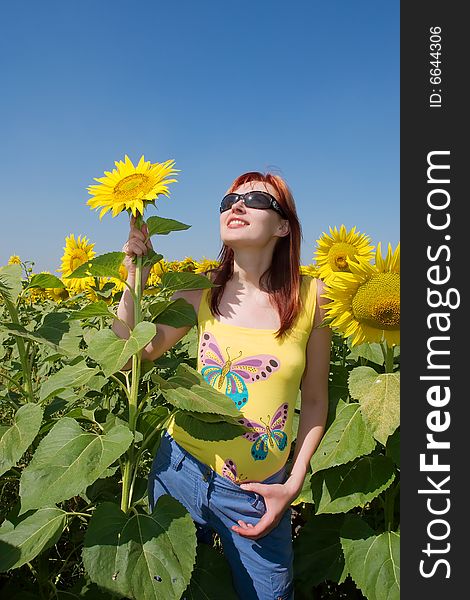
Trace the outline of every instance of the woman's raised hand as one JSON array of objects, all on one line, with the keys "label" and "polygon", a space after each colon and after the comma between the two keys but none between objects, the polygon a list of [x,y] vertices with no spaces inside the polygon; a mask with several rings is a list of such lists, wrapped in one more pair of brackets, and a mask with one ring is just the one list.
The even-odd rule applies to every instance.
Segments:
[{"label": "woman's raised hand", "polygon": [[123,261],[124,266],[127,268],[128,274],[132,276],[135,275],[135,264],[133,261],[134,256],[143,256],[147,254],[149,250],[154,250],[148,233],[148,229],[146,224],[143,224],[141,230],[135,225],[135,217],[131,215],[129,237],[122,249],[126,256]]}]

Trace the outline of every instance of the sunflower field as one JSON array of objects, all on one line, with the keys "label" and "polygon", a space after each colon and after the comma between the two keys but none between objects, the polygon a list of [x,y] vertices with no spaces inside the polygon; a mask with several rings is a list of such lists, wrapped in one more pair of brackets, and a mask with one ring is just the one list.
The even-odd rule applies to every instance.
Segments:
[{"label": "sunflower field", "polygon": [[[128,286],[123,251],[96,255],[88,237],[71,233],[67,238],[57,274],[34,272],[34,263],[13,255],[0,270],[0,499],[0,588],[3,599],[105,599],[165,600],[238,598],[230,586],[230,570],[217,535],[212,545],[197,543],[195,525],[185,507],[169,496],[163,496],[150,513],[147,497],[147,476],[165,426],[176,412],[189,418],[182,422],[203,424],[209,439],[230,439],[238,412],[225,395],[212,388],[197,371],[197,315],[187,301],[169,299],[176,290],[211,288],[207,272],[219,264],[212,259],[168,261],[154,250],[136,260],[136,286]],[[312,264],[301,266],[301,272],[325,281],[326,323],[333,330],[329,391],[329,414],[325,433],[312,459],[303,489],[293,504],[294,579],[296,600],[348,598],[375,600],[399,600],[399,551],[400,535],[399,492],[400,248],[373,246],[368,236],[341,225],[321,234],[312,253]],[[189,225],[164,217],[144,215],[160,194],[168,195],[168,184],[175,181],[173,161],[151,164],[142,158],[135,167],[128,157],[90,187],[89,207],[116,215],[125,210],[148,228],[149,236],[182,235]],[[142,350],[156,334],[158,323],[176,327],[191,326],[188,334],[156,361],[142,361]],[[120,339],[111,328],[125,286],[134,298],[134,326],[127,339]],[[301,401],[299,390],[294,426],[293,455]],[[145,287],[140,284],[142,269],[150,271]]]}]

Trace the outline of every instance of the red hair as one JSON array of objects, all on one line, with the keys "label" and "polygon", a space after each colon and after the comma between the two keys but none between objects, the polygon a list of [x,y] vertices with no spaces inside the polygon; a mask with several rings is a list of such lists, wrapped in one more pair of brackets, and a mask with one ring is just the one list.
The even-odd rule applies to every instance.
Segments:
[{"label": "red hair", "polygon": [[[264,291],[269,293],[273,303],[277,308],[280,319],[280,327],[276,334],[276,338],[283,336],[293,325],[301,309],[300,294],[301,275],[300,270],[300,248],[302,236],[301,226],[297,214],[293,196],[287,184],[280,176],[268,172],[264,174],[255,171],[242,174],[234,180],[228,191],[228,194],[247,182],[258,181],[271,185],[275,189],[278,200],[289,223],[289,234],[278,239],[274,249],[271,265],[260,277],[260,288]],[[218,267],[208,270],[207,273],[213,273],[212,282],[220,287],[211,288],[210,299],[211,314],[220,316],[219,305],[227,282],[233,275],[234,254],[232,249],[223,244],[217,259],[219,263]]]}]

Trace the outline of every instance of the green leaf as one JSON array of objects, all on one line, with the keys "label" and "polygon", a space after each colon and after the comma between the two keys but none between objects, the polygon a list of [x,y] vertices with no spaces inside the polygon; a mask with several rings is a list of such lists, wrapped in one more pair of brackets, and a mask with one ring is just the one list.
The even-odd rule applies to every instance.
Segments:
[{"label": "green leaf", "polygon": [[152,514],[131,514],[126,516],[115,503],[102,503],[95,511],[85,536],[83,555],[84,566],[92,581],[111,593],[137,600],[180,600],[182,594],[189,582],[196,555],[195,525],[190,515],[178,501],[167,495],[160,497]]},{"label": "green leaf", "polygon": [[240,412],[226,395],[218,391],[206,382],[199,372],[183,362],[177,366],[176,375],[166,380],[156,374],[152,374],[152,380],[159,384],[161,393],[170,404],[179,408],[190,412],[213,413],[235,417],[241,416]]},{"label": "green leaf", "polygon": [[93,276],[100,277],[111,277],[120,279],[120,274],[119,269],[125,257],[125,252],[109,252],[95,257],[89,261],[81,265],[70,274],[67,278],[81,278]]},{"label": "green leaf", "polygon": [[400,468],[400,430],[398,427],[393,434],[388,438],[386,448],[386,455],[391,457],[397,467]]},{"label": "green leaf", "polygon": [[83,361],[72,366],[66,366],[46,379],[42,385],[40,391],[40,402],[44,401],[57,394],[65,389],[83,386],[87,384],[91,379],[100,370],[97,368],[88,368],[85,362]]},{"label": "green leaf", "polygon": [[363,457],[353,462],[316,473],[312,476],[311,480],[316,510],[316,514],[347,512],[357,506],[363,507],[391,485],[395,477],[395,468],[392,460],[381,455],[370,457]]},{"label": "green leaf", "polygon": [[60,279],[55,276],[51,274],[42,273],[33,275],[30,282],[25,288],[25,290],[33,288],[39,288],[43,289],[52,288],[65,288],[64,283]]},{"label": "green leaf", "polygon": [[109,309],[105,301],[101,300],[90,304],[79,310],[71,312],[68,318],[69,322],[71,320],[91,318],[94,317],[108,317],[115,318],[115,314]]},{"label": "green leaf", "polygon": [[358,587],[369,600],[399,600],[400,596],[400,535],[392,531],[387,531],[377,535],[361,536],[348,532],[346,525],[341,532],[341,541],[347,568],[352,578]]},{"label": "green leaf", "polygon": [[357,403],[343,404],[335,419],[325,433],[311,460],[312,472],[317,472],[327,468],[344,464],[360,456],[366,455],[372,452],[376,446],[376,442],[366,426],[363,419]]},{"label": "green leaf", "polygon": [[347,357],[348,360],[357,360],[361,357],[380,366],[384,364],[384,358],[381,344],[377,343],[368,343],[366,342],[355,347],[351,349],[350,353]]},{"label": "green leaf", "polygon": [[121,339],[110,329],[103,329],[97,332],[92,338],[89,344],[88,351],[89,356],[97,362],[101,367],[106,377],[108,377],[123,367],[132,356],[142,349],[152,340],[156,333],[156,326],[152,323],[143,321],[138,323],[127,340]]},{"label": "green leaf", "polygon": [[8,544],[12,549],[8,552],[0,552],[0,572],[19,567],[33,559],[43,551],[56,543],[60,537],[66,525],[66,512],[54,507],[44,507],[30,514],[24,515],[14,523],[5,520],[0,528],[0,543]]},{"label": "green leaf", "polygon": [[149,310],[152,315],[152,322],[160,323],[177,328],[188,326],[193,326],[197,324],[197,315],[192,305],[182,298],[179,298],[173,301],[153,303],[149,308]]},{"label": "green leaf", "polygon": [[0,429],[0,476],[13,466],[15,466],[22,456],[32,443],[39,431],[41,425],[43,413],[43,409],[39,406],[33,403],[28,403],[19,408],[15,415],[13,425]]},{"label": "green leaf", "polygon": [[142,257],[142,267],[150,267],[157,263],[163,259],[163,255],[161,254],[156,253],[153,249],[149,249],[146,254]]},{"label": "green leaf", "polygon": [[188,230],[191,226],[175,220],[156,216],[153,216],[148,218],[146,222],[149,234],[150,237],[156,234],[161,235],[166,235],[173,231]]},{"label": "green leaf", "polygon": [[232,440],[245,433],[248,429],[237,423],[222,422],[220,421],[211,423],[205,420],[201,420],[197,418],[199,413],[176,412],[175,417],[175,421],[176,425],[183,428],[191,437],[206,441],[211,441]]},{"label": "green leaf", "polygon": [[191,579],[190,584],[182,596],[188,600],[219,600],[222,598],[225,600],[238,600],[239,598],[234,589],[232,583],[232,578],[230,566],[224,555],[219,552],[214,548],[204,543],[200,543],[197,547],[196,562]]},{"label": "green leaf", "polygon": [[13,264],[11,265],[7,265],[0,267],[0,292],[4,297],[7,300],[15,304],[18,296],[22,289],[22,266],[17,264]]},{"label": "green leaf", "polygon": [[0,330],[7,331],[12,335],[19,336],[24,338],[47,346],[56,352],[57,354],[71,356],[76,356],[77,352],[73,343],[73,349],[69,346],[71,338],[75,339],[76,335],[72,333],[71,324],[67,323],[67,314],[62,312],[46,314],[40,327],[34,331],[30,331],[21,325],[14,323],[8,323],[4,322],[0,324]]},{"label": "green leaf", "polygon": [[[314,515],[302,526],[298,535],[293,541],[294,555],[294,578],[302,588],[309,590],[325,581],[341,582],[347,575],[340,537],[340,531],[344,521],[345,515]],[[372,529],[368,528],[368,534],[373,533]]]},{"label": "green leaf", "polygon": [[349,379],[349,387],[351,396],[359,401],[364,421],[374,436],[376,440],[385,445],[389,436],[396,430],[400,422],[400,372],[379,374],[373,369],[369,367],[357,367],[351,371]]},{"label": "green leaf", "polygon": [[167,272],[162,274],[161,279],[161,287],[167,290],[172,291],[187,289],[204,289],[213,287],[217,287],[209,280],[209,278],[203,275],[186,272]]},{"label": "green leaf", "polygon": [[98,478],[115,461],[127,450],[133,439],[133,435],[126,426],[117,423],[106,435],[99,435],[83,430],[74,419],[64,417],[54,425],[45,438],[42,439],[30,463],[23,471],[20,481],[21,513],[33,508],[39,508],[60,502],[80,493]]}]

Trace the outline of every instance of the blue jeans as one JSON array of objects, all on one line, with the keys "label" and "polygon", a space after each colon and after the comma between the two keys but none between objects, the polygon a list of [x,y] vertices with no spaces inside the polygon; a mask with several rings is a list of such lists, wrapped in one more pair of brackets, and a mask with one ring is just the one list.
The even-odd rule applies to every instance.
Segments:
[{"label": "blue jeans", "polygon": [[[152,465],[149,477],[149,505],[151,511],[162,494],[169,494],[186,507],[196,525],[198,541],[210,543],[212,531],[217,532],[220,537],[224,553],[231,567],[233,584],[241,600],[293,600],[293,557],[291,519],[291,507],[287,509],[276,527],[263,537],[256,540],[245,538],[230,529],[241,518],[247,523],[255,524],[266,511],[263,497],[256,493],[244,490],[226,478],[220,475],[198,460],[178,444],[169,433],[165,430]],[[284,483],[287,478],[287,469],[283,468],[261,483]]]}]

